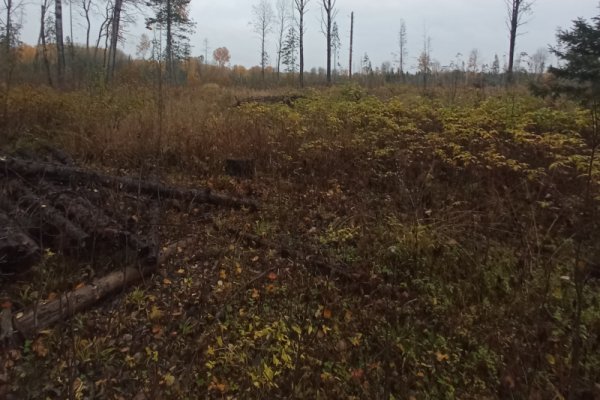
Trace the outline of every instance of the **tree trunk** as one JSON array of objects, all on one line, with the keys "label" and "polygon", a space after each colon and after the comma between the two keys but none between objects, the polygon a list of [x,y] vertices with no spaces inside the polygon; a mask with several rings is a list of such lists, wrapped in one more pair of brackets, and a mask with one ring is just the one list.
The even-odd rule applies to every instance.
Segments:
[{"label": "tree trunk", "polygon": [[301,87],[304,87],[304,5],[300,11],[299,32],[299,40],[300,64],[299,68],[300,68],[299,78]]},{"label": "tree trunk", "polygon": [[47,7],[47,1],[45,0],[41,6],[40,35],[40,39],[42,50],[42,54],[44,65],[46,71],[48,83],[52,88],[53,85],[52,77],[51,73],[50,64],[48,56],[46,40],[46,32],[45,19]]},{"label": "tree trunk", "polygon": [[55,0],[55,25],[56,35],[57,57],[57,75],[58,85],[62,86],[64,82],[65,58],[64,50],[63,33],[62,5],[62,0]]},{"label": "tree trunk", "polygon": [[113,77],[116,64],[116,56],[118,45],[120,25],[120,19],[122,8],[123,0],[115,0],[111,24],[111,33],[110,46],[108,56],[107,81],[111,81]]},{"label": "tree trunk", "polygon": [[195,243],[191,238],[176,243],[164,248],[159,255],[157,261],[154,265],[136,267],[129,267],[95,280],[90,284],[64,294],[57,299],[36,306],[17,317],[13,321],[13,325],[16,330],[26,337],[33,337],[37,332],[50,326],[55,323],[72,316],[92,306],[112,293],[123,290],[128,286],[133,284],[155,271],[158,265],[165,262],[179,252],[181,248]]},{"label": "tree trunk", "polygon": [[352,12],[351,15],[351,24],[350,37],[349,58],[349,79],[352,79],[352,73],[353,53],[353,48],[354,18],[354,12]]}]

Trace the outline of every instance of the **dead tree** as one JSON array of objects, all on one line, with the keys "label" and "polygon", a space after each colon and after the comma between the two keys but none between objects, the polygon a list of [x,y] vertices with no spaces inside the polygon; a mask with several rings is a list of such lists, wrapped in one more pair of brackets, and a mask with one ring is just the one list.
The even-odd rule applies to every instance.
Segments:
[{"label": "dead tree", "polygon": [[533,2],[526,0],[505,0],[507,8],[507,24],[509,31],[510,40],[509,45],[509,57],[507,73],[507,83],[512,84],[514,80],[514,60],[516,40],[518,33],[518,29],[527,22],[524,18],[528,15],[531,14]]},{"label": "dead tree", "polygon": [[335,16],[337,12],[335,8],[336,4],[336,0],[322,0],[322,24],[324,24],[323,31],[326,37],[327,45],[327,81],[330,85],[332,81],[331,67],[332,53],[332,29]]},{"label": "dead tree", "polygon": [[295,9],[298,13],[298,21],[299,43],[299,59],[300,64],[299,69],[300,69],[299,76],[300,86],[304,88],[304,38],[306,31],[305,19],[305,15],[308,10],[308,4],[310,0],[294,0]]},{"label": "dead tree", "polygon": [[351,22],[350,37],[349,58],[349,79],[352,79],[352,73],[353,53],[353,47],[354,27],[354,12],[352,12],[351,15]]},{"label": "dead tree", "polygon": [[62,86],[64,80],[65,64],[66,66],[65,57],[63,37],[63,25],[62,4],[62,0],[55,0],[55,30],[56,36],[57,58],[57,78],[59,86]]}]

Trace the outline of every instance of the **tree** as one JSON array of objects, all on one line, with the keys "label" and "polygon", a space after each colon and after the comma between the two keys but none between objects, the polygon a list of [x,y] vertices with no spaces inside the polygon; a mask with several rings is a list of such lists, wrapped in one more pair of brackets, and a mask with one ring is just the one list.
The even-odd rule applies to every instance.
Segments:
[{"label": "tree", "polygon": [[65,60],[63,33],[62,5],[62,0],[55,0],[55,31],[56,37],[57,59],[57,79],[60,87],[63,83],[64,78]]},{"label": "tree", "polygon": [[92,0],[81,0],[81,4],[82,10],[81,16],[85,18],[86,22],[86,53],[89,54],[89,48],[91,28],[91,15],[90,17],[91,10]]},{"label": "tree", "polygon": [[270,3],[266,0],[259,0],[259,2],[252,7],[253,18],[252,25],[255,33],[259,35],[261,43],[261,59],[260,63],[262,80],[265,81],[265,69],[268,62],[268,54],[266,50],[266,44],[267,36],[272,30],[275,16]]},{"label": "tree", "polygon": [[537,75],[541,75],[545,72],[548,55],[548,51],[544,48],[539,48],[533,55],[531,58],[532,66],[532,72]]},{"label": "tree", "polygon": [[518,29],[527,22],[524,18],[532,13],[532,9],[533,1],[525,0],[505,0],[507,11],[507,24],[509,31],[509,56],[507,74],[507,83],[511,84],[513,81],[513,70],[515,58],[515,52],[516,38],[518,34]]},{"label": "tree", "polygon": [[213,53],[213,57],[216,63],[220,68],[224,68],[229,62],[231,58],[229,50],[225,47],[220,47],[216,49],[215,49]]},{"label": "tree", "polygon": [[584,287],[586,279],[586,269],[581,267],[583,260],[584,241],[593,237],[593,232],[598,232],[599,228],[596,214],[597,204],[597,186],[594,182],[594,168],[600,143],[600,16],[596,16],[590,23],[580,18],[575,21],[572,30],[562,30],[557,33],[558,45],[550,50],[565,63],[562,67],[552,67],[548,70],[558,79],[553,88],[556,93],[564,93],[578,100],[582,105],[588,109],[590,118],[590,128],[582,133],[590,148],[586,174],[586,188],[583,199],[580,224],[574,264],[574,278],[576,297],[574,315],[572,325],[571,364],[569,400],[577,398],[580,375],[579,371],[584,348],[582,329],[582,316],[585,304],[584,293]]},{"label": "tree", "polygon": [[299,63],[299,74],[300,86],[303,87],[304,85],[304,37],[306,32],[305,19],[305,15],[308,10],[308,4],[310,0],[294,0],[295,9],[298,13],[298,21]]},{"label": "tree", "polygon": [[165,45],[164,56],[166,67],[166,78],[170,83],[175,81],[175,61],[189,56],[189,35],[193,32],[195,23],[189,18],[189,5],[191,0],[149,0],[149,4],[153,9],[156,15],[146,19],[146,25],[148,29],[157,27],[165,30]]},{"label": "tree", "polygon": [[431,39],[425,32],[424,36],[424,40],[423,49],[418,59],[418,71],[422,74],[423,78],[423,83],[424,89],[427,89],[428,77],[431,72]]},{"label": "tree", "polygon": [[349,79],[352,79],[352,72],[353,52],[353,48],[354,28],[354,12],[351,12],[351,22],[350,35],[349,56]]},{"label": "tree", "polygon": [[492,64],[491,73],[495,76],[499,75],[500,71],[500,62],[497,54],[494,55],[494,60]]},{"label": "tree", "polygon": [[140,38],[140,41],[136,48],[136,55],[142,59],[145,60],[146,56],[152,45],[151,41],[147,34],[143,33]]},{"label": "tree", "polygon": [[282,62],[286,67],[286,72],[293,73],[297,71],[298,64],[297,63],[298,37],[295,26],[290,24],[283,46],[282,55]]},{"label": "tree", "polygon": [[277,0],[276,7],[277,39],[277,45],[276,49],[277,53],[277,58],[276,62],[277,66],[277,76],[279,80],[283,52],[286,29],[288,24],[289,18],[289,4],[288,0]]},{"label": "tree", "polygon": [[362,60],[361,65],[362,63],[362,68],[363,72],[365,75],[369,75],[373,73],[373,71],[372,64],[369,57],[367,53],[365,53]]},{"label": "tree", "polygon": [[406,50],[407,42],[407,33],[405,21],[401,19],[401,23],[398,37],[399,51],[399,74],[401,75],[403,82],[405,79],[404,70],[405,60],[407,56],[407,48]]},{"label": "tree", "polygon": [[327,47],[327,82],[331,83],[332,46],[332,31],[334,19],[337,12],[335,8],[336,4],[336,0],[322,0],[322,24],[324,24],[324,33],[326,37]]},{"label": "tree", "polygon": [[333,60],[334,68],[333,66],[334,71],[333,72],[335,76],[336,71],[339,66],[339,54],[341,47],[341,42],[337,22],[334,22],[332,30],[331,39],[331,43],[333,54]]},{"label": "tree", "polygon": [[48,84],[51,86],[53,86],[52,76],[50,67],[50,63],[48,55],[47,43],[48,39],[54,36],[54,32],[52,30],[53,25],[51,20],[49,20],[52,16],[47,16],[47,12],[49,7],[49,0],[42,0],[40,18],[40,30],[38,42],[38,49],[41,49],[43,62],[45,67]]}]

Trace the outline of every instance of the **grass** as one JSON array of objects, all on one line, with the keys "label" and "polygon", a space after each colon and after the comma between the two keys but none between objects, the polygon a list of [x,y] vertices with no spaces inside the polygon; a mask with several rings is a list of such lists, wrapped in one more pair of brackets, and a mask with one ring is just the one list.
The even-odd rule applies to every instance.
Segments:
[{"label": "grass", "polygon": [[[259,198],[264,206],[258,213],[210,209],[213,223],[194,223],[194,214],[165,213],[165,220],[180,228],[163,231],[166,240],[195,232],[205,247],[191,250],[189,258],[176,260],[143,286],[51,330],[13,354],[10,387],[20,398],[129,398],[144,394],[149,398],[327,398],[420,399],[545,398],[592,393],[600,378],[600,299],[597,280],[586,282],[583,321],[583,357],[575,387],[570,385],[575,289],[572,276],[578,245],[589,258],[599,251],[597,222],[580,223],[586,210],[582,195],[586,182],[589,122],[588,114],[567,101],[533,98],[522,90],[487,92],[466,90],[451,99],[441,90],[426,95],[405,87],[382,87],[369,92],[355,85],[310,91],[292,106],[255,104],[234,107],[235,99],[255,93],[209,85],[196,88],[172,89],[166,95],[161,129],[153,89],[129,88],[92,92],[57,93],[47,89],[19,87],[12,92],[9,120],[4,120],[6,149],[34,147],[41,142],[53,142],[90,166],[158,174],[183,185],[207,185],[216,189]],[[222,175],[222,161],[229,157],[255,158],[258,177],[242,183]],[[249,245],[226,232],[230,229],[255,234],[301,253],[302,257],[284,257],[272,248]],[[309,260],[317,255],[342,268],[351,280],[317,271]],[[592,190],[598,194],[600,166],[594,165]]]}]

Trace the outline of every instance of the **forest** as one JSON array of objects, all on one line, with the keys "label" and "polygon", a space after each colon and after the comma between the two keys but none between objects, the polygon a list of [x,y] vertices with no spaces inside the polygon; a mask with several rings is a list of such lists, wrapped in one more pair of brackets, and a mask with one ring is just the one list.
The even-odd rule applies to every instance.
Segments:
[{"label": "forest", "polygon": [[[350,13],[350,32],[342,34],[337,23],[342,0],[255,0],[248,29],[254,33],[260,57],[257,66],[231,65],[227,46],[193,57],[190,37],[197,27],[190,14],[190,0],[151,0],[143,4],[127,0],[65,2],[41,0],[38,44],[22,42],[24,1],[1,0],[0,14],[0,399],[385,399],[544,399],[600,400],[600,14],[575,17],[551,39],[551,46],[530,56],[518,50],[518,43],[539,3],[525,0],[506,0],[506,61],[495,55],[488,66],[474,49],[466,61],[436,62],[426,34],[418,55],[408,56],[406,24],[399,24],[395,61],[373,66],[367,54],[353,54],[355,12]],[[304,35],[314,16],[320,15],[324,68],[306,68]],[[126,31],[142,7],[146,30],[132,54],[126,51]],[[78,13],[85,40],[73,41],[73,22],[63,17]],[[342,58],[340,37],[348,38]]]}]

